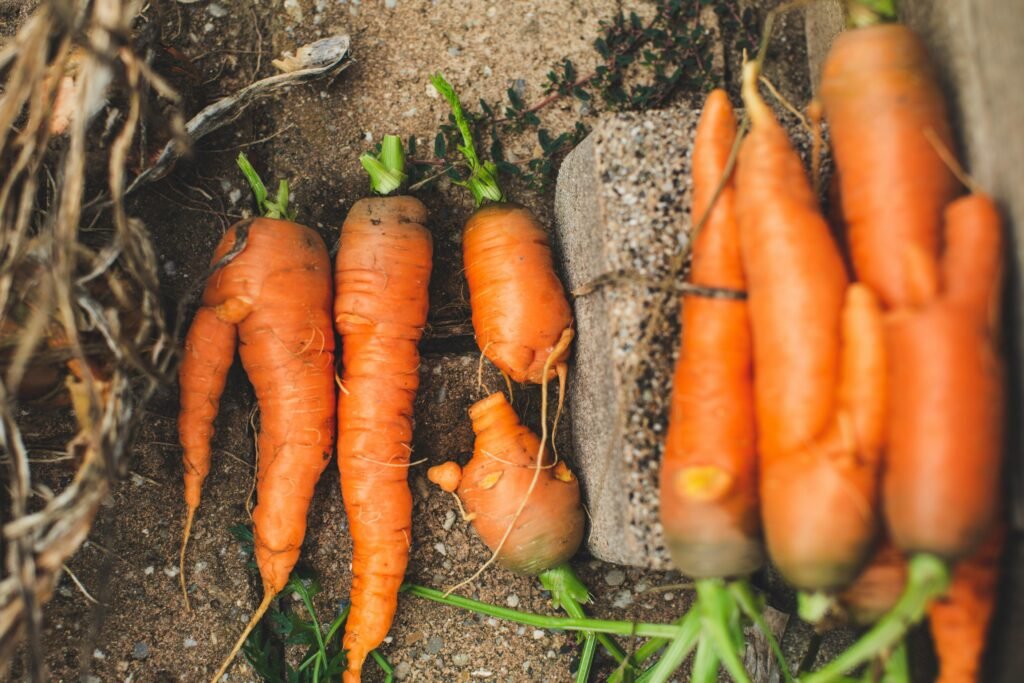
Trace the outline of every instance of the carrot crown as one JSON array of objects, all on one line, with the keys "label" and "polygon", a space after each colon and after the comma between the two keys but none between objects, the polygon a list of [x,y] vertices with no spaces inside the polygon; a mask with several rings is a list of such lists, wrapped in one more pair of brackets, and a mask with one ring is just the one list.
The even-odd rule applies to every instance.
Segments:
[{"label": "carrot crown", "polygon": [[477,154],[470,129],[459,99],[451,85],[438,73],[431,77],[431,81],[435,88],[448,102],[464,143],[457,147],[465,158],[470,170],[470,177],[463,181],[453,181],[459,185],[468,188],[473,195],[478,207],[485,201],[504,202],[504,196],[497,182],[497,168],[493,162],[481,162]]},{"label": "carrot crown", "polygon": [[856,28],[897,21],[897,0],[847,0],[847,22],[850,27]]},{"label": "carrot crown", "polygon": [[369,175],[372,192],[381,195],[387,195],[399,189],[406,180],[404,151],[400,137],[393,135],[385,135],[382,141],[380,153],[376,156],[369,153],[364,154],[359,157],[360,162]]},{"label": "carrot crown", "polygon": [[244,153],[240,153],[237,159],[237,164],[247,179],[254,193],[258,209],[263,216],[278,219],[295,220],[295,210],[289,207],[289,187],[286,180],[280,180],[276,198],[269,198],[266,187],[260,177],[251,164]]}]

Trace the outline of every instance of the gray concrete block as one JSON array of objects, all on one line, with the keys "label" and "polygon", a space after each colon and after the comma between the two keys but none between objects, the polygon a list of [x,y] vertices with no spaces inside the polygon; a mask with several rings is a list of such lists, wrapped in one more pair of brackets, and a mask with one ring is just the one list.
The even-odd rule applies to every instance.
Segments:
[{"label": "gray concrete block", "polygon": [[[556,192],[556,228],[569,289],[576,291],[599,276],[619,272],[628,276],[575,300],[577,337],[568,391],[569,411],[573,421],[572,446],[586,493],[592,525],[588,548],[598,558],[623,564],[661,568],[669,567],[658,518],[658,472],[678,327],[677,305],[665,306],[666,292],[652,285],[666,277],[671,259],[687,246],[689,194],[689,150],[698,111],[661,111],[642,114],[619,114],[601,119],[589,137],[563,162]],[[654,318],[666,319],[643,348],[640,343]]]}]

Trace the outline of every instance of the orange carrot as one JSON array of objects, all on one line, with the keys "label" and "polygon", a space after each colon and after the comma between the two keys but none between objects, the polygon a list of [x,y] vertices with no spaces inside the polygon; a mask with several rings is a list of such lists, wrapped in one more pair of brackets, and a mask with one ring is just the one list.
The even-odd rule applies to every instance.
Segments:
[{"label": "orange carrot", "polygon": [[836,597],[840,607],[853,623],[860,625],[866,625],[874,623],[891,609],[897,602],[906,585],[907,575],[907,562],[905,556],[886,537],[875,551],[869,563],[855,580]]},{"label": "orange carrot", "polygon": [[910,245],[904,255],[919,305],[897,309],[888,315],[887,332],[890,366],[889,448],[884,479],[884,503],[887,522],[895,543],[907,553],[930,553],[950,562],[972,553],[986,536],[996,516],[1002,452],[1003,397],[1002,368],[995,345],[995,315],[998,305],[1002,245],[998,212],[987,195],[973,194],[954,201],[946,210],[946,250],[941,264]]},{"label": "orange carrot", "polygon": [[255,390],[261,414],[261,428],[258,438],[258,503],[253,513],[255,557],[263,582],[264,600],[213,681],[218,680],[275,595],[285,586],[299,555],[306,528],[306,516],[316,483],[330,458],[334,436],[334,340],[330,324],[331,285],[328,254],[322,240],[315,231],[287,220],[287,185],[283,183],[276,202],[266,202],[266,191],[242,154],[238,161],[254,186],[261,207],[270,216],[236,224],[226,234],[214,253],[214,263],[237,251],[235,257],[209,277],[203,297],[203,305],[188,333],[180,376],[181,392],[180,437],[184,449],[187,519],[182,548],[182,561],[192,519],[199,503],[201,486],[210,468],[209,437],[238,336],[242,362]]},{"label": "orange carrot", "polygon": [[874,289],[886,307],[907,304],[910,293],[901,248],[892,245],[912,245],[928,254],[938,254],[941,211],[959,192],[956,179],[925,135],[929,129],[949,148],[953,139],[944,100],[924,45],[911,29],[899,24],[880,24],[843,32],[835,39],[824,65],[819,93],[829,129],[840,188],[842,211],[848,232],[853,261],[858,278]]},{"label": "orange carrot", "polygon": [[[756,437],[754,420],[752,351],[746,301],[690,296],[681,303],[682,337],[674,378],[669,426],[662,463],[660,486],[661,521],[673,562],[684,574],[696,578],[743,576],[755,571],[763,562],[757,489]],[[692,247],[691,282],[698,285],[743,290],[745,285],[734,206],[735,190],[731,177],[723,187]],[[725,91],[717,89],[708,96],[696,133],[693,151],[693,198],[690,216],[695,226],[708,211],[714,191],[724,175],[736,132],[736,121]]]},{"label": "orange carrot", "polygon": [[[549,238],[531,211],[521,206],[506,202],[496,180],[494,163],[480,163],[457,96],[451,86],[438,74],[432,78],[433,85],[449,102],[464,139],[463,151],[471,170],[471,177],[462,183],[473,193],[478,209],[466,224],[463,236],[463,254],[476,340],[484,355],[504,373],[517,382],[545,383],[557,375],[563,383],[567,369],[566,361],[572,336],[572,312],[560,280],[554,271]],[[546,375],[543,370],[550,356],[551,363]],[[493,202],[481,207],[484,201]]]},{"label": "orange carrot", "polygon": [[[500,391],[476,403],[469,410],[476,438],[472,459],[461,470],[457,493],[475,530],[487,546],[497,553],[497,562],[508,569],[524,574],[535,575],[564,563],[576,553],[582,540],[584,521],[578,481],[564,461],[555,462],[544,448],[539,464],[540,439],[523,424]],[[436,483],[452,479],[454,462],[431,468],[427,475]]]},{"label": "orange carrot", "polygon": [[976,683],[980,681],[981,662],[990,623],[995,607],[995,597],[1006,534],[1005,525],[995,525],[984,543],[975,554],[960,562],[955,568],[949,591],[945,597],[932,604],[928,612],[931,633],[939,660],[939,676],[936,683]]},{"label": "orange carrot", "polygon": [[872,292],[859,283],[848,287],[844,267],[801,164],[786,135],[757,91],[758,65],[753,62],[744,67],[743,97],[751,122],[751,131],[742,144],[737,165],[736,198],[754,349],[755,400],[762,471],[761,492],[763,522],[770,556],[786,577],[797,587],[810,590],[839,588],[854,578],[866,559],[878,527],[876,478],[882,436],[885,369],[880,313]]},{"label": "orange carrot", "polygon": [[[353,542],[351,609],[345,628],[344,645],[348,655],[344,681],[357,682],[366,656],[386,638],[396,610],[398,591],[404,577],[410,547],[412,502],[407,480],[411,452],[413,403],[419,383],[419,356],[417,348],[427,318],[429,281],[432,267],[432,234],[424,227],[427,211],[421,202],[409,196],[384,196],[359,200],[351,208],[342,227],[340,248],[335,269],[335,325],[342,338],[342,389],[338,405],[339,438],[338,457],[342,491]],[[362,160],[370,174],[374,190],[383,195],[398,188],[404,175],[401,142],[396,136],[385,137],[380,161],[366,154]]]},{"label": "orange carrot", "polygon": [[[564,461],[555,461],[538,436],[520,422],[519,417],[502,393],[494,393],[471,406],[469,413],[476,436],[473,456],[463,468],[451,461],[432,467],[427,477],[444,490],[456,493],[464,509],[466,518],[503,567],[522,574],[535,575],[552,595],[552,602],[576,619],[586,617],[582,605],[590,600],[589,593],[568,563],[582,542],[585,523],[578,481]],[[617,661],[623,662],[626,656],[620,647],[606,634],[587,635],[600,642]]]}]

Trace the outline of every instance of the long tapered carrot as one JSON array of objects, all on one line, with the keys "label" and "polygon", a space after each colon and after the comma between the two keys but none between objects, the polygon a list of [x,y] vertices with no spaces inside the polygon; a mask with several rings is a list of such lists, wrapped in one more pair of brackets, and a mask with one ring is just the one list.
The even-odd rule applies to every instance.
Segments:
[{"label": "long tapered carrot", "polygon": [[[339,439],[338,456],[342,492],[353,543],[351,610],[345,627],[344,646],[348,653],[344,681],[358,681],[366,656],[384,640],[392,623],[412,541],[412,502],[407,480],[411,452],[413,403],[419,383],[419,357],[417,346],[425,326],[428,308],[428,287],[432,266],[432,236],[424,226],[428,212],[422,203],[410,196],[383,196],[359,200],[352,206],[341,229],[341,241],[335,269],[335,325],[342,338],[342,389],[338,404]],[[382,151],[383,170],[366,160],[375,191],[385,194],[399,185],[380,183],[403,172],[399,138],[387,135]]]},{"label": "long tapered carrot", "polygon": [[974,554],[959,563],[954,570],[951,584],[946,596],[932,604],[928,611],[929,625],[939,662],[939,675],[936,683],[977,683],[980,679],[982,658],[992,616],[995,610],[995,600],[1000,571],[1000,562],[1006,538],[1005,525],[995,525],[985,542]]},{"label": "long tapered carrot", "polygon": [[[746,301],[692,296],[682,300],[682,337],[673,382],[672,403],[661,471],[660,508],[666,542],[675,564],[684,574],[697,578],[745,576],[758,568],[763,560],[757,487],[756,437],[753,398],[752,344]],[[690,281],[698,285],[743,290],[745,284],[734,205],[735,189],[731,179],[727,180],[692,247]],[[724,174],[736,133],[736,121],[724,90],[716,90],[707,97],[694,140],[692,221],[696,226],[711,206],[712,196]]]},{"label": "long tapered carrot", "polygon": [[[572,334],[572,313],[561,282],[554,270],[549,237],[530,210],[506,200],[497,182],[494,163],[480,163],[457,94],[438,73],[431,82],[449,103],[464,140],[461,148],[471,169],[471,177],[462,183],[473,193],[478,209],[466,223],[463,234],[463,254],[475,335],[482,353],[516,382],[545,383],[557,375],[564,381]],[[554,357],[545,376],[543,368],[554,353]]]},{"label": "long tapered carrot", "polygon": [[952,135],[944,99],[925,47],[912,30],[900,24],[878,24],[845,31],[836,38],[824,63],[819,95],[829,127],[830,139],[839,181],[843,219],[847,227],[852,258],[858,278],[873,288],[887,307],[907,304],[910,294],[901,248],[893,245],[913,245],[928,254],[937,255],[940,244],[939,229],[943,209],[960,191],[955,177],[928,139],[929,130],[950,148]]},{"label": "long tapered carrot", "polygon": [[876,478],[883,431],[885,366],[880,310],[871,291],[862,285],[847,286],[845,269],[799,159],[774,116],[757,92],[758,64],[754,61],[744,66],[743,97],[752,125],[739,153],[736,182],[743,262],[748,282],[748,304],[754,344],[755,400],[762,471],[761,490],[763,521],[769,553],[784,575],[801,589],[836,589],[853,579],[865,561],[878,526]]},{"label": "long tapered carrot", "polygon": [[210,460],[209,437],[237,336],[242,363],[256,392],[262,423],[258,438],[257,505],[253,512],[255,556],[263,583],[264,598],[235,647],[212,680],[218,680],[275,595],[283,589],[299,556],[306,528],[306,516],[316,483],[331,455],[334,438],[334,340],[330,322],[331,280],[328,254],[321,238],[311,229],[287,220],[287,184],[283,184],[276,201],[266,201],[266,190],[242,155],[238,161],[252,182],[260,207],[268,216],[232,226],[214,252],[214,264],[233,252],[235,257],[209,277],[203,297],[203,305],[188,333],[180,375],[182,408],[178,428],[185,451],[187,519],[184,546]]}]

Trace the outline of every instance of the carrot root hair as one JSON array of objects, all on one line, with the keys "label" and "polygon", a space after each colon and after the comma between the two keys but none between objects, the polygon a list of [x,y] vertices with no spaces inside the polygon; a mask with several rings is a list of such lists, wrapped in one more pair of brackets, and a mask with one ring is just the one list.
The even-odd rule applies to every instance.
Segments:
[{"label": "carrot root hair", "polygon": [[183,531],[179,564],[179,574],[186,612],[191,612],[190,602],[187,590],[185,563],[187,546],[196,510],[196,507],[188,506],[186,518]]},{"label": "carrot root hair", "polygon": [[270,604],[278,593],[269,588],[271,587],[264,585],[264,596],[262,601],[248,623],[231,651],[211,680],[211,683],[217,683],[225,673],[243,646],[249,635],[262,618],[269,608]]}]

